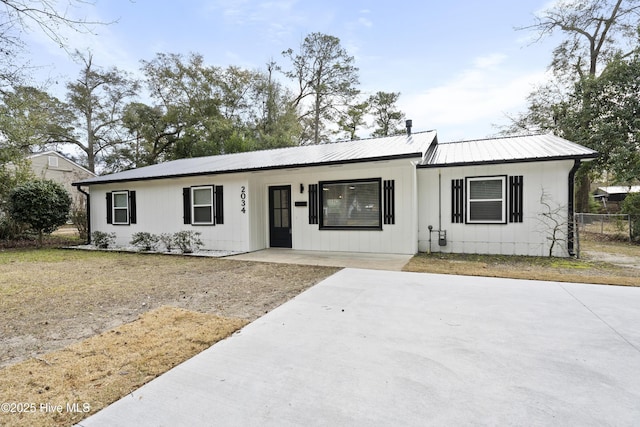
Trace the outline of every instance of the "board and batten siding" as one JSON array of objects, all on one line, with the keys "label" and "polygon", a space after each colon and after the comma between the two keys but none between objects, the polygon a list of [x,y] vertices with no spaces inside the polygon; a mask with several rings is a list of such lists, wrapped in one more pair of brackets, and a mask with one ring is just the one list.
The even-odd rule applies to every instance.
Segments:
[{"label": "board and batten siding", "polygon": [[[292,192],[292,249],[304,250],[412,254],[417,253],[417,236],[415,167],[409,159],[373,162],[269,171],[249,174],[251,201],[252,225],[251,223],[252,250],[268,247],[269,238],[268,209],[268,190],[270,186],[290,185]],[[320,224],[309,224],[309,186],[324,181],[353,180],[370,179],[393,180],[395,184],[395,224],[382,224],[382,230],[332,230],[320,229]],[[295,206],[295,202],[304,202],[306,206]],[[300,183],[305,189],[300,193]]]},{"label": "board and batten siding", "polygon": [[[290,169],[249,172],[182,178],[163,179],[105,184],[91,186],[92,231],[116,232],[115,246],[127,247],[134,232],[148,232],[153,234],[172,233],[183,230],[200,231],[205,250],[255,251],[269,247],[269,215],[268,196],[269,186],[291,185],[292,249],[305,250],[409,254],[417,253],[417,231],[416,170],[410,159]],[[320,224],[309,224],[309,186],[323,181],[354,180],[361,179],[394,180],[395,220],[393,224],[382,224],[382,230],[322,230]],[[183,188],[204,185],[222,186],[224,190],[224,224],[202,226],[183,224]],[[107,224],[106,192],[121,191],[136,191],[136,223],[128,225]],[[295,206],[295,202],[305,202],[307,206]],[[305,188],[300,193],[300,183]]]},{"label": "board and batten siding", "polygon": [[[242,186],[247,187],[246,177],[235,175],[215,175],[207,176],[125,182],[91,186],[91,222],[93,231],[116,232],[115,246],[127,247],[133,233],[148,232],[153,234],[172,233],[184,230],[200,231],[204,249],[212,250],[249,251],[249,213],[240,214]],[[194,186],[206,186],[208,185],[223,186],[224,223],[215,225],[198,225],[184,224],[183,215],[183,188]],[[106,215],[106,193],[120,190],[136,191],[136,224],[120,225],[107,224]]]},{"label": "board and batten siding", "polygon": [[[550,225],[545,225],[544,218],[541,214],[545,210],[540,201],[543,190],[553,207],[562,207],[558,218],[566,222],[562,227],[562,240],[566,237],[568,213],[568,177],[574,160],[447,167],[418,169],[419,215],[418,248],[420,252],[439,252],[547,256],[551,241],[549,237]],[[509,211],[504,224],[482,224],[454,223],[452,219],[452,180],[464,180],[470,177],[493,177],[506,175],[508,188],[510,176],[522,176],[523,185],[522,190],[522,222],[509,222]],[[554,256],[568,256],[566,242],[558,242],[554,248]],[[446,231],[447,244],[443,247],[438,245],[438,235],[439,221],[442,229]],[[430,248],[428,225],[433,227]]]}]

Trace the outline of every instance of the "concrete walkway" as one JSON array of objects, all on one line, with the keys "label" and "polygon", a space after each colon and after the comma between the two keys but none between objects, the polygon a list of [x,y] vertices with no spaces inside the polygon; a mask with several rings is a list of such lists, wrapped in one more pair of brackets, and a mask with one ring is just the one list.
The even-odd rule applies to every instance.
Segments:
[{"label": "concrete walkway", "polygon": [[219,343],[79,424],[87,427],[110,426],[402,426],[513,425],[542,426],[640,426],[640,288],[633,288],[351,269],[344,269],[242,329],[239,333]]},{"label": "concrete walkway", "polygon": [[405,264],[409,262],[413,255],[365,253],[343,252],[313,251],[308,251],[277,248],[269,248],[263,250],[242,254],[227,257],[227,258],[239,260],[278,263],[343,267],[397,271],[401,271]]}]

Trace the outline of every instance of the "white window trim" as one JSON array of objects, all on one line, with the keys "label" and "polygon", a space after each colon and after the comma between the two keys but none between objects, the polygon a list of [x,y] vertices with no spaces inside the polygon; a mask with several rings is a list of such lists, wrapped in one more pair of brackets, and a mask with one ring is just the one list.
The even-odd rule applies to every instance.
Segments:
[{"label": "white window trim", "polygon": [[48,156],[48,166],[57,168],[58,166],[58,158],[54,156]]},{"label": "white window trim", "polygon": [[[497,176],[467,177],[466,180],[466,223],[471,224],[506,224],[506,219],[507,195],[506,190],[507,176],[501,175]],[[501,180],[502,197],[499,199],[471,199],[470,183],[474,181],[485,181],[488,180]],[[476,201],[481,202],[486,202],[497,201],[501,202],[502,207],[501,210],[501,218],[498,220],[471,220],[471,204]]]},{"label": "white window trim", "polygon": [[[130,210],[129,201],[129,191],[115,191],[111,193],[112,201],[111,205],[112,211],[112,225],[130,225],[130,215],[129,208]],[[120,195],[125,194],[126,203],[126,207],[116,207],[115,199],[116,195]],[[116,210],[126,210],[126,222],[118,222],[116,219]]]},{"label": "white window trim", "polygon": [[[192,225],[213,225],[214,223],[215,210],[214,209],[214,199],[215,195],[213,186],[199,186],[197,187],[191,187],[191,213]],[[194,192],[198,190],[204,190],[207,189],[210,191],[211,199],[211,203],[207,204],[196,204],[195,199]],[[195,209],[200,207],[209,207],[211,210],[211,220],[203,222],[204,221],[196,221]]]}]

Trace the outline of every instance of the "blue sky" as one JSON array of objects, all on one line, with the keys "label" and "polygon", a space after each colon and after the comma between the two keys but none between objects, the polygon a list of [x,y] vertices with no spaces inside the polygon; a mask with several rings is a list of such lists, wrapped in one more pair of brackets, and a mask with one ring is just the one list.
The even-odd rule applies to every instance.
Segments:
[{"label": "blue sky", "polygon": [[[532,44],[533,33],[513,29],[533,23],[534,13],[548,6],[548,0],[497,0],[482,2],[475,0],[452,0],[448,2],[436,2],[361,0],[193,0],[173,1],[151,0],[97,0],[95,5],[82,9],[87,18],[118,22],[95,28],[96,35],[68,33],[70,48],[92,49],[95,63],[101,66],[115,66],[133,72],[138,72],[140,60],[150,60],[159,52],[187,54],[193,52],[202,54],[208,64],[222,66],[234,65],[261,70],[270,59],[285,65],[281,52],[289,47],[297,51],[306,34],[320,32],[340,38],[342,45],[355,59],[360,71],[360,88],[366,95],[377,91],[402,92],[398,105],[413,122],[415,131],[437,129],[440,141],[482,138],[499,132],[495,126],[508,123],[505,113],[513,114],[524,109],[526,95],[544,78],[555,40]],[[40,73],[52,76],[57,82],[49,87],[51,93],[64,94],[64,82],[78,73],[80,67],[72,62],[66,52],[34,31],[28,37],[31,64],[42,66]]]}]

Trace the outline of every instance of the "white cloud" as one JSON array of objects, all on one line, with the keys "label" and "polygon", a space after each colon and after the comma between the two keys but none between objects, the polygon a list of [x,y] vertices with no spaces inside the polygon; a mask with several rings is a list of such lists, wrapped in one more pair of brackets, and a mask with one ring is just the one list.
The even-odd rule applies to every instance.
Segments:
[{"label": "white cloud", "polygon": [[499,53],[496,53],[485,56],[479,57],[474,60],[474,67],[480,69],[493,68],[499,65],[507,59],[506,55]]},{"label": "white cloud", "polygon": [[523,109],[527,95],[545,78],[545,70],[535,70],[525,71],[509,68],[506,63],[507,57],[500,53],[474,59],[473,66],[440,85],[412,94],[403,95],[399,101],[399,106],[413,121],[415,130],[435,129],[439,131],[440,139],[444,141],[455,139],[481,138],[497,131],[491,125],[505,122],[505,113],[515,113]]}]

